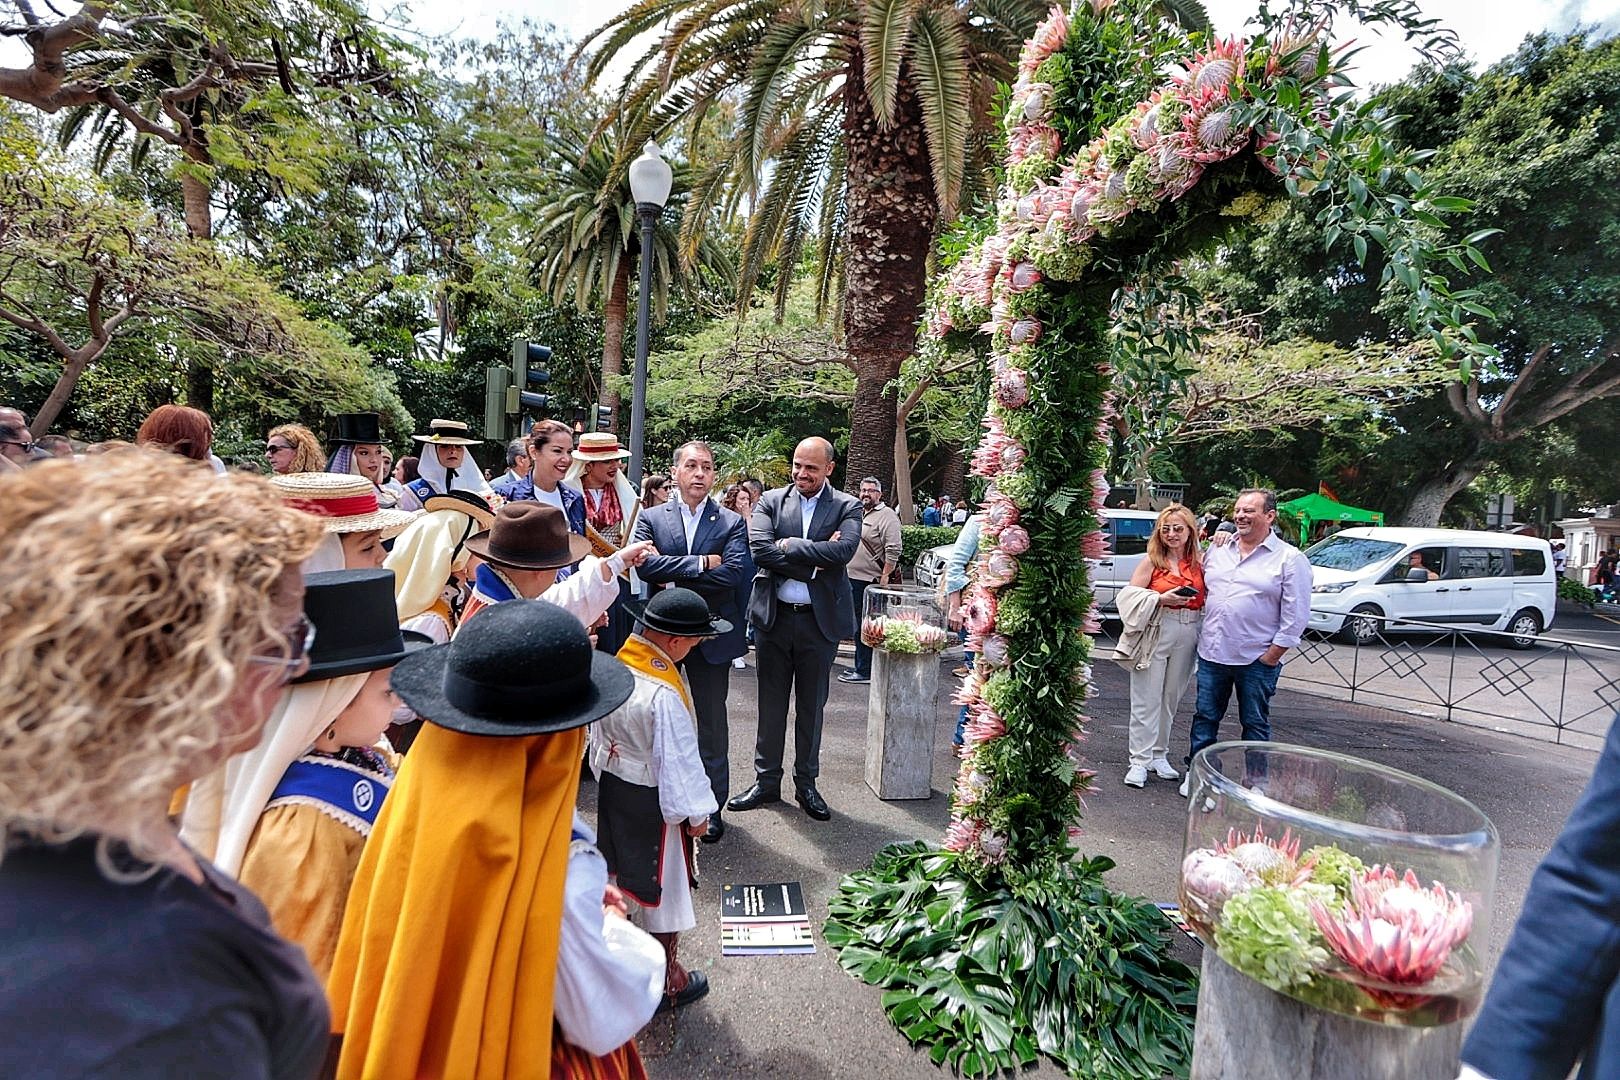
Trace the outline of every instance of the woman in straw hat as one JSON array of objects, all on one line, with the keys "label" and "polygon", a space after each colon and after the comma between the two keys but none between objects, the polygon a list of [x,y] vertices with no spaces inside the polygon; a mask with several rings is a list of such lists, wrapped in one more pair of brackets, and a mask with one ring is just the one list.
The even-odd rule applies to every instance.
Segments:
[{"label": "woman in straw hat", "polygon": [[472,536],[493,526],[494,514],[485,502],[470,493],[458,492],[452,495],[430,496],[425,509],[397,538],[383,565],[394,573],[397,612],[402,628],[424,634],[440,645],[449,641],[457,624],[464,579],[471,553],[465,545]]},{"label": "woman in straw hat", "polygon": [[320,540],[319,523],[286,508],[266,480],[239,474],[218,477],[178,456],[128,449],[87,462],[52,460],[0,480],[0,571],[7,583],[0,610],[0,832],[4,833],[0,894],[5,930],[0,939],[0,1062],[10,1076],[310,1077],[322,1063],[329,1032],[326,1002],[302,951],[274,934],[260,900],[183,844],[166,812],[173,790],[255,744],[282,686],[303,670],[310,636],[301,612],[300,563]]},{"label": "woman in straw hat", "polygon": [[580,621],[550,604],[508,603],[484,611],[453,643],[410,655],[393,671],[394,690],[428,721],[383,808],[356,874],[329,985],[342,1050],[339,1078],[645,1077],[632,1038],[657,1007],[663,980],[662,951],[624,919],[588,830],[574,811],[585,725],[619,706],[631,693],[634,678],[619,660],[592,650]]},{"label": "woman in straw hat", "polygon": [[[607,432],[589,432],[581,435],[564,482],[585,497],[586,534],[596,555],[607,556],[625,546],[632,535],[640,507],[640,496],[622,473],[621,463],[631,455],[618,444],[616,436]],[[598,633],[598,648],[614,653],[628,637],[634,626],[624,606],[641,590],[640,582],[632,570],[620,586],[620,598],[609,611],[607,625]]]},{"label": "woman in straw hat", "polygon": [[406,510],[422,508],[430,497],[460,491],[476,495],[490,505],[497,505],[496,498],[475,461],[468,460],[468,448],[477,445],[479,440],[471,438],[467,423],[433,418],[427,435],[414,435],[413,439],[421,444],[417,479],[405,485],[405,496],[400,505]]},{"label": "woman in straw hat", "polygon": [[392,720],[396,703],[389,687],[389,671],[410,651],[431,644],[425,636],[401,633],[394,616],[392,574],[383,570],[322,572],[307,579],[303,611],[317,631],[308,670],[284,690],[258,747],[236,756],[192,786],[182,825],[182,837],[220,869],[254,890],[265,902],[276,930],[302,947],[320,978],[328,974],[349,889],[363,846],[393,780],[393,764],[374,747]]},{"label": "woman in straw hat", "polygon": [[304,575],[335,570],[379,569],[387,555],[382,542],[395,537],[414,519],[412,514],[380,506],[376,487],[362,476],[331,473],[311,472],[272,477],[272,481],[288,506],[322,518],[326,535],[320,547],[304,562]]},{"label": "woman in straw hat", "polygon": [[265,453],[273,474],[278,475],[307,472],[323,472],[327,467],[327,461],[318,439],[312,431],[300,424],[292,423],[273,427],[267,435]]}]

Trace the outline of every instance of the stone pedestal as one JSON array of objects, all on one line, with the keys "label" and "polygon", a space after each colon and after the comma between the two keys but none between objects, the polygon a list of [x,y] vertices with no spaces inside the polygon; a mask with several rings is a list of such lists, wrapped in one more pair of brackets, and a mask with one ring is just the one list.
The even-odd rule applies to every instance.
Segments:
[{"label": "stone pedestal", "polygon": [[884,800],[924,799],[930,797],[934,738],[937,721],[936,706],[940,661],[938,653],[898,654],[874,650],[869,699],[865,780],[877,796]]},{"label": "stone pedestal", "polygon": [[1272,991],[1230,967],[1210,948],[1204,949],[1191,1080],[1241,1077],[1245,1080],[1453,1080],[1457,1076],[1464,1023],[1436,1027],[1413,1028],[1371,1023],[1319,1010]]}]

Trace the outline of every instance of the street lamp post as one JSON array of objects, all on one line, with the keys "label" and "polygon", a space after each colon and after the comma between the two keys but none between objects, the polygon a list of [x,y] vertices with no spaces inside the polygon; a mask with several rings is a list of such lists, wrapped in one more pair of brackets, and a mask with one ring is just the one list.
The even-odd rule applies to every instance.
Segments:
[{"label": "street lamp post", "polygon": [[642,154],[629,165],[629,181],[640,227],[640,276],[638,292],[638,320],[632,396],[628,477],[633,487],[639,488],[643,471],[645,408],[649,345],[653,238],[655,225],[669,197],[673,180],[672,169],[662,157],[660,147],[653,141],[647,141]]}]

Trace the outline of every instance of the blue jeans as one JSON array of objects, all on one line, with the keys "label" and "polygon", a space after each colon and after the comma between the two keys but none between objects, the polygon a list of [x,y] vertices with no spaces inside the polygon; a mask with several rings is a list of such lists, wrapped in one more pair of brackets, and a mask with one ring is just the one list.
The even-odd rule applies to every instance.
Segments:
[{"label": "blue jeans", "polygon": [[1189,762],[1199,751],[1218,741],[1220,723],[1228,707],[1234,688],[1237,693],[1242,739],[1246,741],[1270,741],[1269,704],[1276,690],[1281,665],[1265,665],[1258,659],[1246,665],[1224,665],[1199,657],[1196,676],[1197,704],[1191,727]]},{"label": "blue jeans", "polygon": [[[964,742],[964,730],[969,708],[965,705],[960,708],[953,736],[953,744],[960,747]],[[964,651],[963,665],[971,671],[974,665],[976,653]],[[958,631],[958,640],[965,639],[965,631]]]}]

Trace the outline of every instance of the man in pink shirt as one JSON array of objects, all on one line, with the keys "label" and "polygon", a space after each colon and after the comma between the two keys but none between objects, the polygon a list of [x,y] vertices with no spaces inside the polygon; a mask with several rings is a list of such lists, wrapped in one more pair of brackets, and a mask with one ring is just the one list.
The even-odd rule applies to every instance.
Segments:
[{"label": "man in pink shirt", "polygon": [[[1303,554],[1274,534],[1272,527],[1277,517],[1275,492],[1263,489],[1246,489],[1237,496],[1233,517],[1237,531],[1233,542],[1209,548],[1204,559],[1205,615],[1199,637],[1196,711],[1191,727],[1191,745],[1188,759],[1218,740],[1219,727],[1235,688],[1237,694],[1242,737],[1246,741],[1270,741],[1269,704],[1275,692],[1283,655],[1298,644],[1309,620],[1312,579],[1311,566]],[[1188,795],[1188,781],[1184,779],[1179,793]]]}]

